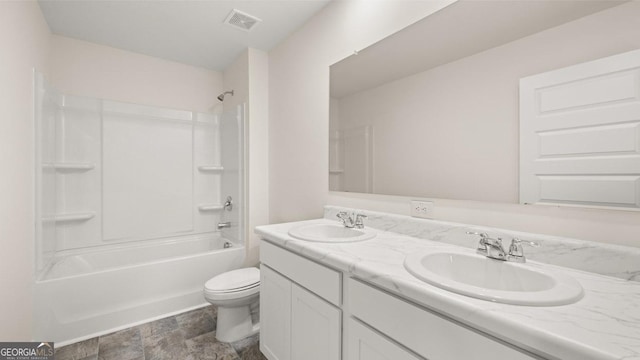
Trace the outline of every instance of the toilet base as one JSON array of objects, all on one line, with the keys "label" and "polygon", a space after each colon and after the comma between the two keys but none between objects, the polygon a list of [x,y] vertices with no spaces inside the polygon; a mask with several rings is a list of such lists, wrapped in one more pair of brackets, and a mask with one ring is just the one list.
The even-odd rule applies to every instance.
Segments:
[{"label": "toilet base", "polygon": [[251,315],[250,306],[246,305],[247,306],[231,307],[218,307],[217,319],[216,338],[218,340],[225,343],[237,341],[253,335],[259,333],[259,323],[253,324]]}]

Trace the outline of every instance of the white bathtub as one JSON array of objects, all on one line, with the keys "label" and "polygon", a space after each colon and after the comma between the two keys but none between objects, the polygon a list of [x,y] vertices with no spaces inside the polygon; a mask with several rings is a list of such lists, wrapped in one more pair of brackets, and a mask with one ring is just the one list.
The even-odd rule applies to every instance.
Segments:
[{"label": "white bathtub", "polygon": [[35,299],[34,340],[55,341],[57,347],[190,309],[208,305],[201,294],[205,281],[220,273],[241,267],[245,257],[245,247],[236,245],[225,249],[226,240],[217,236],[210,235],[115,248],[71,253],[56,258],[53,264],[35,284],[34,291]]}]

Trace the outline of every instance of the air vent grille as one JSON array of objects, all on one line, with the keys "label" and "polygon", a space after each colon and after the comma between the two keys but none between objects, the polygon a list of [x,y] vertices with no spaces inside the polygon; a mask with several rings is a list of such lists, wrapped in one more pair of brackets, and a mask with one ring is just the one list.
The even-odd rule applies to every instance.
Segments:
[{"label": "air vent grille", "polygon": [[242,12],[234,8],[225,20],[225,23],[236,28],[246,31],[249,31],[257,25],[262,20],[258,18]]}]

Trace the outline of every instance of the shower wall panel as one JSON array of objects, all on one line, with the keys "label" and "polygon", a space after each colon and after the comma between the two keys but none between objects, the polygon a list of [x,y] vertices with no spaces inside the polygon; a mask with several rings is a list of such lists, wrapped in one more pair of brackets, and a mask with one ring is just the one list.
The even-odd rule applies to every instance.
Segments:
[{"label": "shower wall panel", "polygon": [[56,119],[56,159],[52,161],[56,176],[57,210],[47,218],[53,217],[57,223],[56,230],[56,249],[84,247],[100,242],[101,187],[101,119],[100,112],[101,106],[99,100],[70,96],[63,96],[58,115]]},{"label": "shower wall panel", "polygon": [[[225,194],[221,194],[222,178],[230,175],[237,182],[238,164],[226,164],[231,173],[227,176],[221,154],[220,115],[155,107],[59,94],[38,75],[35,82],[36,94],[37,180],[36,184],[37,238],[37,269],[40,275],[66,255],[72,255],[99,247],[106,250],[119,248],[124,243],[162,239],[182,240],[196,234],[218,232],[216,225],[221,221]],[[235,153],[240,145],[236,132],[227,139],[231,152]],[[233,190],[226,191],[240,198],[238,185],[234,183]],[[241,161],[236,155],[230,160]]]},{"label": "shower wall panel", "polygon": [[[56,172],[54,167],[44,165],[54,163],[56,158],[56,118],[59,114],[60,95],[45,82],[42,74],[36,73],[34,79],[35,109],[34,113],[36,120],[35,128],[36,134],[36,149],[35,153],[37,166],[35,170],[36,176],[36,186],[37,216],[42,219],[45,214],[54,214],[57,208],[56,199]],[[50,262],[55,254],[56,245],[55,241],[44,241],[44,239],[56,239],[56,221],[36,221],[36,232],[39,236],[35,239],[38,250],[36,258],[36,268],[41,269]]]},{"label": "shower wall panel", "polygon": [[225,170],[222,166],[222,162],[220,154],[220,146],[221,142],[219,128],[220,124],[218,116],[212,114],[196,113],[194,121],[194,167],[193,171],[194,181],[194,195],[197,200],[197,204],[194,208],[194,227],[202,232],[217,231],[216,224],[220,221],[221,209],[217,209],[224,201],[221,191],[221,175]]},{"label": "shower wall panel", "polygon": [[193,231],[193,174],[192,121],[190,112],[156,109],[137,106],[133,107],[111,102],[105,102],[103,122],[103,160],[104,164],[103,189],[103,237],[104,241],[139,239],[188,233]]}]

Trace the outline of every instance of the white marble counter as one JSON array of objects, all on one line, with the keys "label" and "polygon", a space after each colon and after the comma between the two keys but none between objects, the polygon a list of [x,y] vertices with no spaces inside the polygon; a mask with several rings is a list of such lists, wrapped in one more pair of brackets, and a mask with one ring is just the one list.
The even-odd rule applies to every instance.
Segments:
[{"label": "white marble counter", "polygon": [[405,256],[428,248],[456,246],[377,229],[377,235],[374,239],[362,242],[337,244],[308,242],[294,239],[287,234],[292,227],[312,223],[338,223],[332,219],[313,220],[256,227],[256,231],[261,237],[301,255],[376,285],[411,301],[441,313],[548,359],[576,360],[599,359],[640,359],[640,283],[553,265],[545,265],[572,276],[582,284],[586,295],[578,302],[570,305],[547,307],[532,307],[494,303],[456,294],[422,282],[405,270],[403,263]]}]

